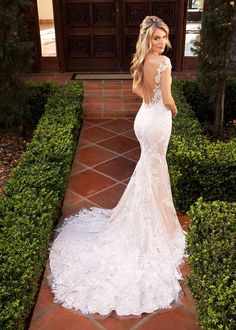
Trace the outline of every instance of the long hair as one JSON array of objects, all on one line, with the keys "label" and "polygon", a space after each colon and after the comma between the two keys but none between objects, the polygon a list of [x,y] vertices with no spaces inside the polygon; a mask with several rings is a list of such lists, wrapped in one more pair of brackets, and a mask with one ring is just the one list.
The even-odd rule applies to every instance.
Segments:
[{"label": "long hair", "polygon": [[145,58],[148,53],[151,49],[152,46],[151,41],[152,36],[154,32],[157,28],[162,29],[167,35],[167,47],[172,48],[169,39],[169,29],[167,25],[163,21],[163,20],[156,16],[146,16],[142,22],[140,26],[140,31],[138,40],[136,44],[136,52],[133,57],[131,64],[132,64],[130,70],[131,74],[133,78],[133,89],[141,85],[143,81],[143,67]]}]

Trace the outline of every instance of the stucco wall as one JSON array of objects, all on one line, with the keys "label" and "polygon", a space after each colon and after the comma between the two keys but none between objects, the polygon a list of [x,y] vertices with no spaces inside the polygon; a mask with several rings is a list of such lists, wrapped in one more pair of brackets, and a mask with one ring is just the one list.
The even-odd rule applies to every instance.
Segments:
[{"label": "stucco wall", "polygon": [[53,11],[52,0],[37,0],[38,8],[39,19],[53,19]]}]

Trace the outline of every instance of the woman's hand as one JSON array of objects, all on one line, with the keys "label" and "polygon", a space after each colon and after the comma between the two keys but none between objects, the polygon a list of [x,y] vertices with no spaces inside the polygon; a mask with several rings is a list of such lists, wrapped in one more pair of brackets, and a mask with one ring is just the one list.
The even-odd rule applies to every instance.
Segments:
[{"label": "woman's hand", "polygon": [[171,109],[173,119],[175,116],[176,118],[176,116],[178,112],[176,107],[175,109]]}]

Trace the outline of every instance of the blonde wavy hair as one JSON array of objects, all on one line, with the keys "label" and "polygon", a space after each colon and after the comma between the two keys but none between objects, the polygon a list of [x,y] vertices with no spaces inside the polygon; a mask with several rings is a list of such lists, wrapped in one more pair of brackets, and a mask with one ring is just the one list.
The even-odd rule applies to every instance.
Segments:
[{"label": "blonde wavy hair", "polygon": [[140,26],[140,31],[138,40],[136,44],[136,52],[133,56],[130,71],[133,78],[133,89],[141,85],[143,81],[143,67],[145,58],[148,53],[152,47],[151,39],[154,32],[157,28],[162,29],[167,35],[167,47],[171,49],[171,45],[169,39],[169,27],[165,24],[163,20],[156,16],[146,16],[142,22]]}]

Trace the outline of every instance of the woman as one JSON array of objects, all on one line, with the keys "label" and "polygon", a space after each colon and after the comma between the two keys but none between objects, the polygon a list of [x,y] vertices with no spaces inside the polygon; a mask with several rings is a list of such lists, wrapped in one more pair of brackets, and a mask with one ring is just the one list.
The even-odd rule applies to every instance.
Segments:
[{"label": "woman", "polygon": [[166,159],[166,153],[171,132],[172,116],[176,116],[177,110],[175,103],[171,95],[171,64],[168,57],[161,55],[166,46],[170,46],[168,36],[169,32],[168,28],[161,19],[153,16],[147,16],[142,23],[136,51],[133,60],[131,70],[133,77],[133,91],[143,98],[143,103],[136,116],[134,123],[134,129],[141,146],[141,155],[133,174],[118,204],[112,209],[95,208],[83,209],[77,214],[67,218],[50,250],[51,287],[55,297],[55,301],[67,308],[75,309],[82,315],[97,318],[106,318],[114,311],[117,318],[138,317],[144,312],[148,313],[173,308],[179,301],[182,290],[179,280],[183,279],[179,267],[184,260],[185,244],[185,233],[179,223],[173,203]]}]

